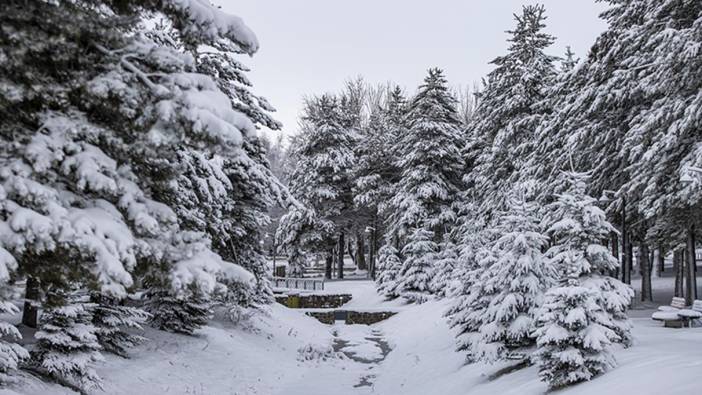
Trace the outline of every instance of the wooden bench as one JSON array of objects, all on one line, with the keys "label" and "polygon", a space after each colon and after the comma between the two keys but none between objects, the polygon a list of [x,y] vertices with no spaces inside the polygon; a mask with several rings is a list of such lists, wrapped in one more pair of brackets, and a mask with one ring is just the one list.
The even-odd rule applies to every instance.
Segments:
[{"label": "wooden bench", "polygon": [[702,318],[702,301],[696,299],[690,309],[686,309],[684,298],[674,297],[671,302],[671,306],[662,306],[655,312],[651,315],[653,320],[663,321],[665,327],[676,328],[689,327],[692,322],[701,318]]},{"label": "wooden bench", "polygon": [[677,311],[686,307],[685,303],[685,299],[681,297],[673,297],[670,306],[661,306],[657,309],[660,311]]}]

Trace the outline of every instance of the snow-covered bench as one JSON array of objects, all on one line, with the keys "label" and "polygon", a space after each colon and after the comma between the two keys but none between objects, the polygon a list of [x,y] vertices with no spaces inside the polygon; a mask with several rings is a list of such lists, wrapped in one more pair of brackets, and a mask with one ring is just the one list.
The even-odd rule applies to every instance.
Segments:
[{"label": "snow-covered bench", "polygon": [[686,309],[684,298],[674,297],[671,302],[671,306],[661,306],[658,310],[652,314],[652,319],[664,322],[664,327],[679,328],[686,326],[690,326],[690,323],[701,318],[702,318],[702,301],[696,299],[690,309]]}]

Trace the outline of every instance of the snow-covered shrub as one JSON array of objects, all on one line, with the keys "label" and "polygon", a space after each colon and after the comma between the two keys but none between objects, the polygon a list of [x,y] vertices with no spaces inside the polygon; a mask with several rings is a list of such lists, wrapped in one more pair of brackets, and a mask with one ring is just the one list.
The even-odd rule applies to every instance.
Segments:
[{"label": "snow-covered shrub", "polygon": [[[21,339],[21,335],[15,326],[0,320],[0,384],[12,381],[11,373],[18,368],[19,364],[25,361],[29,358],[29,353],[21,346],[12,341]],[[15,314],[20,311],[15,305],[7,301],[0,301],[0,314]]]},{"label": "snow-covered shrub", "polygon": [[312,344],[310,343],[298,349],[298,353],[297,360],[302,362],[307,361],[326,361],[332,359],[336,359],[340,357],[339,353],[335,352],[331,345],[326,345]]},{"label": "snow-covered shrub", "polygon": [[59,381],[64,381],[85,390],[101,387],[101,379],[93,367],[95,363],[103,360],[97,334],[98,330],[92,323],[92,316],[90,312],[94,305],[70,302],[63,306],[46,309],[42,315],[42,324],[34,336],[38,341],[31,353],[31,363],[50,377]]},{"label": "snow-covered shrub", "polygon": [[118,300],[100,293],[94,292],[91,296],[91,300],[92,306],[91,311],[93,315],[92,322],[96,329],[96,335],[99,343],[104,351],[110,352],[123,357],[128,357],[127,350],[148,340],[142,336],[129,332],[131,331],[143,331],[142,325],[148,321],[150,314],[140,309],[141,308],[120,305]]},{"label": "snow-covered shrub", "polygon": [[158,292],[151,291],[148,295],[145,307],[152,316],[150,321],[153,326],[159,329],[182,334],[192,335],[196,330],[205,325],[213,315],[212,307],[213,303],[208,297],[196,294],[174,294],[166,289]]}]

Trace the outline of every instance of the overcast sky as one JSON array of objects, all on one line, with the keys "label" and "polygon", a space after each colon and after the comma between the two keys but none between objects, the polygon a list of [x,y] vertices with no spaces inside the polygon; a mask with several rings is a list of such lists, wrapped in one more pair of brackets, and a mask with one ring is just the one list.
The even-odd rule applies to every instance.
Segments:
[{"label": "overcast sky", "polygon": [[[296,132],[302,96],[340,90],[347,79],[360,75],[370,82],[395,82],[413,92],[430,66],[443,68],[451,86],[468,85],[481,79],[491,68],[490,61],[506,51],[507,30],[514,27],[513,13],[521,11],[521,5],[534,3],[520,0],[242,0],[215,0],[226,12],[240,16],[257,35],[261,45],[260,51],[252,58],[242,59],[252,70],[250,74],[255,93],[266,97],[277,109],[276,118],[284,123],[284,133],[288,135]],[[580,58],[584,57],[597,36],[605,29],[606,23],[597,17],[606,6],[594,0],[543,0],[547,13],[547,31],[558,38],[549,53],[560,56],[569,44]]]}]

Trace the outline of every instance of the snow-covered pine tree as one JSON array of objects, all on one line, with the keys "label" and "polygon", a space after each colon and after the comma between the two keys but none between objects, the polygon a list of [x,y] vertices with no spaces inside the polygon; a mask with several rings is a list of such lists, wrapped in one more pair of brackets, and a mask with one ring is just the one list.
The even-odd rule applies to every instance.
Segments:
[{"label": "snow-covered pine tree", "polygon": [[555,63],[559,59],[544,52],[555,40],[553,36],[544,32],[546,16],[543,5],[524,5],[521,14],[515,15],[516,27],[510,33],[508,53],[491,61],[496,66],[485,79],[472,124],[469,128],[469,143],[464,153],[466,162],[473,165],[465,179],[474,189],[483,215],[489,215],[493,210],[502,211],[512,184],[519,179],[520,172],[529,172],[523,166],[536,141],[534,136],[536,127],[549,109],[538,104],[544,99],[557,74]]},{"label": "snow-covered pine tree", "polygon": [[208,45],[235,52],[254,53],[259,46],[253,33],[239,20],[201,2],[91,2],[10,3],[1,18],[18,42],[2,37],[2,99],[2,111],[0,170],[0,221],[9,225],[2,227],[3,248],[13,253],[29,283],[47,283],[38,274],[51,274],[45,267],[55,260],[58,246],[68,251],[83,284],[94,284],[105,294],[122,297],[134,282],[131,272],[136,271],[143,283],[158,283],[161,290],[183,300],[194,287],[203,295],[211,294],[225,276],[242,274],[211,251],[209,238],[182,228],[170,203],[176,200],[166,192],[178,181],[179,153],[202,154],[207,160],[226,150],[243,154],[244,135],[255,135],[255,127],[247,115],[232,108],[231,102],[210,77],[196,72],[194,57],[177,46],[165,46],[140,33],[139,19],[159,14],[172,22],[185,49]]},{"label": "snow-covered pine tree", "polygon": [[[269,220],[267,213],[274,204],[283,205],[288,197],[287,191],[276,178],[270,168],[263,143],[254,131],[248,128],[241,135],[241,142],[226,149],[212,149],[202,150],[202,145],[191,147],[178,153],[180,159],[174,167],[180,166],[178,184],[166,184],[172,189],[162,188],[163,200],[172,201],[181,222],[191,229],[206,232],[212,241],[212,248],[225,259],[240,265],[254,274],[257,287],[243,286],[242,290],[254,290],[253,299],[259,303],[271,302],[271,291],[267,280],[266,265],[261,250],[262,228]],[[149,32],[155,39],[194,56],[197,71],[210,77],[229,100],[232,109],[246,116],[256,128],[261,126],[276,130],[282,126],[269,115],[274,110],[267,101],[251,92],[251,84],[245,73],[249,70],[235,58],[242,53],[252,54],[252,48],[245,46],[232,48],[225,43],[217,42],[213,45],[217,51],[212,51],[210,47],[192,45],[167,21],[158,26],[156,31]]]},{"label": "snow-covered pine tree", "polygon": [[483,265],[485,269],[477,281],[480,294],[474,296],[474,305],[469,307],[480,313],[474,316],[472,327],[477,327],[476,333],[470,337],[469,354],[473,359],[491,362],[507,359],[526,359],[535,341],[532,335],[536,313],[542,302],[544,294],[553,283],[554,275],[541,253],[548,240],[541,232],[535,204],[526,200],[524,188],[514,187],[510,197],[508,210],[500,215],[495,228],[495,233],[501,236],[491,245],[490,263]]},{"label": "snow-covered pine tree", "polygon": [[434,233],[423,228],[419,227],[414,229],[407,239],[407,243],[402,250],[402,255],[405,258],[398,276],[398,284],[396,290],[403,298],[412,303],[423,303],[428,299],[431,292],[431,278],[433,271],[433,265],[437,258],[438,245],[433,241]]},{"label": "snow-covered pine tree", "polygon": [[290,277],[301,277],[304,273],[309,254],[318,248],[318,243],[323,242],[324,233],[320,232],[317,223],[314,212],[304,207],[299,202],[291,202],[288,212],[282,217],[275,236],[276,237],[277,245],[288,253],[288,267],[285,274]]},{"label": "snow-covered pine tree", "polygon": [[565,56],[561,62],[561,73],[567,73],[573,70],[579,61],[580,59],[575,57],[575,53],[572,50],[570,46],[567,46]]},{"label": "snow-covered pine tree", "polygon": [[128,349],[147,341],[145,337],[129,332],[136,330],[143,330],[142,325],[146,323],[151,316],[140,308],[120,305],[118,299],[96,292],[92,292],[90,299],[91,304],[90,311],[92,314],[92,324],[96,327],[95,334],[99,343],[103,350],[126,358]]},{"label": "snow-covered pine tree", "polygon": [[388,207],[387,203],[393,194],[394,188],[399,179],[400,171],[396,165],[398,158],[393,147],[403,134],[403,129],[406,100],[400,86],[389,89],[383,94],[382,102],[372,108],[367,127],[363,128],[356,152],[357,162],[355,168],[354,202],[358,205],[371,208],[383,214]]},{"label": "snow-covered pine tree", "polygon": [[404,238],[417,227],[425,226],[439,242],[447,231],[447,227],[455,223],[456,215],[452,206],[462,188],[461,174],[463,169],[463,161],[459,147],[462,143],[462,136],[454,99],[451,95],[442,71],[438,69],[430,69],[427,76],[409,106],[406,118],[408,130],[396,141],[395,150],[398,154],[397,166],[402,172],[396,187],[396,194],[391,200],[390,232]]},{"label": "snow-covered pine tree", "polygon": [[[391,211],[389,202],[395,193],[396,187],[401,175],[401,171],[396,165],[398,160],[397,153],[393,148],[399,139],[404,133],[404,121],[406,109],[406,101],[401,87],[380,86],[374,94],[369,96],[370,115],[366,125],[361,130],[361,137],[356,147],[356,154],[357,160],[354,171],[354,204],[359,207],[365,207],[369,215],[368,228],[371,232],[370,248],[375,254],[377,247],[377,240],[386,233],[386,220]],[[378,281],[377,273],[381,264],[377,259],[386,259],[378,255],[375,266],[371,268],[371,276],[375,275]],[[389,235],[385,235],[385,239],[393,237]]]},{"label": "snow-covered pine tree", "polygon": [[551,224],[548,231],[554,243],[546,253],[551,263],[560,275],[560,286],[553,288],[546,294],[545,301],[538,320],[538,327],[536,331],[538,349],[536,356],[539,366],[539,374],[553,389],[588,380],[616,366],[611,347],[614,342],[630,342],[630,325],[625,313],[634,292],[627,286],[607,275],[617,266],[617,261],[600,242],[614,229],[607,221],[604,212],[596,206],[596,200],[586,194],[588,174],[571,171],[563,174],[568,186],[567,192],[557,195],[556,201],[550,206]]},{"label": "snow-covered pine tree", "polygon": [[[701,105],[697,95],[702,86],[702,72],[699,33],[701,5],[698,1],[663,2],[648,0],[624,1],[612,0],[603,16],[609,26],[598,38],[580,67],[571,73],[555,100],[553,108],[558,109],[553,118],[540,129],[541,154],[534,162],[542,165],[542,173],[552,186],[558,183],[558,171],[572,161],[577,168],[589,168],[592,173],[590,188],[594,195],[606,189],[617,191],[630,202],[636,202],[627,218],[631,224],[640,218],[655,225],[647,238],[671,246],[680,244],[684,235],[679,230],[692,224],[698,226],[702,224],[698,208],[702,194],[698,184],[684,185],[678,181],[686,165],[702,165],[699,145],[688,143],[697,140],[700,119],[689,115],[699,113]],[[621,198],[613,203],[612,210],[621,211]]]},{"label": "snow-covered pine tree", "polygon": [[295,278],[299,278],[303,277],[305,271],[308,265],[308,260],[306,254],[297,248],[292,248],[288,254],[288,263],[286,272],[286,276]]},{"label": "snow-covered pine tree", "polygon": [[399,251],[390,243],[386,243],[379,250],[378,255],[376,283],[377,291],[379,293],[388,299],[394,299],[400,296],[398,285],[400,281],[400,273],[403,263],[399,255]]},{"label": "snow-covered pine tree", "polygon": [[[351,172],[355,163],[354,146],[358,136],[354,130],[343,125],[343,118],[339,101],[334,95],[323,95],[307,101],[302,121],[302,132],[291,141],[291,158],[294,162],[294,168],[289,178],[289,187],[298,201],[314,214],[314,237],[317,241],[314,252],[326,254],[327,265],[331,264],[331,251],[337,243],[337,238],[348,225],[349,215],[354,209],[351,190]],[[297,215],[286,216],[283,221],[293,221],[305,217]],[[328,266],[326,275],[331,277],[331,268]]]},{"label": "snow-covered pine tree", "polygon": [[[464,268],[461,274],[462,285],[458,292],[455,301],[445,314],[449,317],[449,325],[457,332],[457,350],[467,352],[467,360],[473,362],[478,358],[473,354],[473,344],[480,339],[478,332],[481,326],[483,317],[492,300],[485,291],[481,276],[498,260],[486,244],[481,246],[474,246],[470,254],[473,262]],[[484,239],[488,239],[488,235],[483,235]]]},{"label": "snow-covered pine tree", "polygon": [[437,247],[436,261],[433,263],[434,269],[431,281],[431,289],[433,294],[439,297],[451,296],[460,287],[458,273],[459,275],[458,266],[459,265],[458,258],[459,248],[451,239],[447,233]]},{"label": "snow-covered pine tree", "polygon": [[35,335],[37,342],[36,346],[31,350],[32,363],[37,365],[36,368],[61,383],[66,383],[85,391],[95,388],[101,388],[102,380],[94,369],[92,364],[104,360],[100,352],[101,346],[98,340],[98,329],[92,324],[91,304],[86,304],[76,300],[71,300],[70,296],[55,293],[48,296],[47,308],[42,315],[42,323]]},{"label": "snow-covered pine tree", "polygon": [[[0,384],[5,384],[12,381],[12,373],[16,370],[21,363],[29,359],[29,353],[21,345],[14,343],[22,337],[16,326],[4,321],[0,321]],[[10,294],[7,283],[9,279],[7,275],[9,274],[7,268],[17,267],[13,257],[0,247],[0,314],[15,314],[20,311],[14,304],[10,302],[14,295]]]}]

